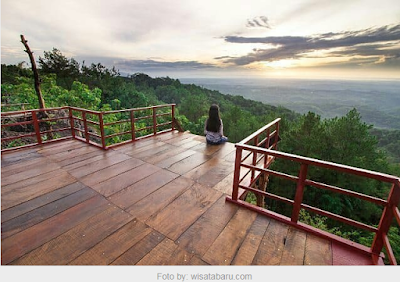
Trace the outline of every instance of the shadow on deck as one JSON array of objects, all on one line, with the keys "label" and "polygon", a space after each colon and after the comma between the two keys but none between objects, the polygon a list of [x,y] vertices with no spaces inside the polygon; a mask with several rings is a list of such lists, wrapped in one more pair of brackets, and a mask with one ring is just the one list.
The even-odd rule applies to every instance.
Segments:
[{"label": "shadow on deck", "polygon": [[235,151],[234,144],[228,143],[218,146],[207,146],[203,137],[185,133],[170,132],[105,151],[78,141],[72,140],[2,154],[2,201],[1,206],[2,264],[12,264],[63,265],[67,264],[116,265],[321,265],[359,265],[372,264],[370,257],[344,248],[336,243],[320,238],[225,201],[225,197],[231,194],[233,178]]}]

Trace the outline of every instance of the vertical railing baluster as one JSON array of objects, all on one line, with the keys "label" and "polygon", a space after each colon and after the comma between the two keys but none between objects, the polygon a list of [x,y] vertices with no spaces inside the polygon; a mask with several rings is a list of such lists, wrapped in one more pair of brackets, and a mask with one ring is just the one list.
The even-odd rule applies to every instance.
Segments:
[{"label": "vertical railing baluster", "polygon": [[99,116],[100,132],[102,148],[105,149],[106,149],[105,134],[104,127],[103,112],[101,112],[97,115]]},{"label": "vertical railing baluster", "polygon": [[154,107],[152,107],[153,113],[153,134],[156,135],[157,131],[157,127],[156,112],[156,108]]},{"label": "vertical railing baluster", "polygon": [[371,248],[372,253],[379,255],[384,245],[384,235],[387,235],[394,217],[393,207],[397,207],[400,201],[400,182],[398,181],[392,185],[388,198],[387,203],[383,211],[378,228],[378,230],[375,235]]},{"label": "vertical railing baluster", "polygon": [[239,182],[240,178],[240,173],[242,154],[242,148],[238,147],[236,147],[236,156],[235,160],[234,177],[232,195],[232,200],[237,201],[238,199]]},{"label": "vertical railing baluster", "polygon": [[303,198],[305,183],[305,182],[307,175],[308,165],[303,163],[302,163],[300,168],[298,181],[297,182],[296,191],[292,212],[291,221],[297,223],[299,217],[299,213],[301,208],[301,205]]},{"label": "vertical railing baluster", "polygon": [[86,111],[82,111],[82,117],[84,124],[84,129],[86,142],[89,143],[89,139],[88,128],[87,124]]},{"label": "vertical railing baluster", "polygon": [[74,139],[75,137],[74,121],[73,115],[72,108],[69,107],[69,117],[71,129],[71,134]]},{"label": "vertical railing baluster", "polygon": [[[258,156],[257,152],[253,151],[253,154],[252,165],[255,166],[257,165],[257,154]],[[251,183],[252,183],[255,177],[255,171],[256,170],[252,169],[251,176]],[[257,147],[258,147],[258,144],[259,136],[256,136],[254,140],[254,146]]]},{"label": "vertical railing baluster", "polygon": [[38,118],[36,112],[37,111],[32,111],[32,116],[34,128],[36,135],[38,144],[42,144],[42,140],[40,132],[40,128]]},{"label": "vertical railing baluster", "polygon": [[135,127],[135,123],[134,110],[131,110],[130,115],[131,125],[131,129],[132,141],[135,141],[136,140]]},{"label": "vertical railing baluster", "polygon": [[[267,132],[265,147],[267,149],[269,149],[270,145],[269,147],[270,137],[270,127],[269,129],[268,127]],[[266,154],[265,153],[264,162],[264,168],[266,168],[267,163],[268,159],[268,155]]]},{"label": "vertical railing baluster", "polygon": [[175,127],[175,105],[173,105],[175,104],[171,105],[171,122],[172,120],[171,127],[172,131],[174,131]]},{"label": "vertical railing baluster", "polygon": [[275,150],[279,150],[278,149],[277,145],[278,147],[279,135],[280,128],[280,124],[279,120],[276,124],[276,135],[274,147]]}]

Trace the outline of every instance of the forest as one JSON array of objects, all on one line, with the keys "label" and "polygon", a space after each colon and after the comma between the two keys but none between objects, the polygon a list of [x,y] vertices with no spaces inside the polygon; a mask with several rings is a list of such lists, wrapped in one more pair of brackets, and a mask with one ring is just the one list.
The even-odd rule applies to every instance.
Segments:
[{"label": "forest", "polygon": [[[273,106],[243,98],[242,96],[227,95],[192,84],[183,84],[177,79],[166,77],[153,78],[143,73],[136,73],[127,77],[122,77],[115,68],[108,68],[99,63],[87,65],[65,56],[57,48],[46,52],[38,59],[42,93],[47,107],[74,106],[94,110],[116,110],[170,103],[177,103],[177,118],[184,129],[199,135],[203,135],[204,124],[207,118],[209,106],[214,103],[219,105],[224,126],[224,132],[231,142],[238,142],[258,129],[278,117],[282,118],[279,149],[286,152],[400,176],[399,156],[387,152],[400,152],[400,140],[398,132],[378,130],[362,121],[360,113],[355,109],[350,110],[345,116],[325,119],[315,113],[299,114],[285,108]],[[305,203],[374,226],[378,225],[382,210],[379,206],[336,194],[309,187],[304,199]],[[2,103],[10,104],[29,103],[25,108],[39,108],[38,101],[35,91],[32,71],[21,64],[17,65],[1,65],[1,83]],[[316,169],[309,172],[308,178],[383,199],[387,198],[390,187],[377,182],[349,176],[326,170]],[[363,244],[371,246],[374,234],[334,222],[324,217],[302,211],[300,220],[308,224]],[[295,188],[281,180],[271,179],[268,188],[272,193],[293,199]],[[400,228],[393,224],[389,233],[390,241],[398,262],[400,260]],[[297,174],[298,168],[291,163],[278,161],[273,164],[275,170],[293,174]],[[269,209],[285,214],[290,213],[290,207],[270,200],[265,203]],[[1,111],[21,109],[10,107]]]}]

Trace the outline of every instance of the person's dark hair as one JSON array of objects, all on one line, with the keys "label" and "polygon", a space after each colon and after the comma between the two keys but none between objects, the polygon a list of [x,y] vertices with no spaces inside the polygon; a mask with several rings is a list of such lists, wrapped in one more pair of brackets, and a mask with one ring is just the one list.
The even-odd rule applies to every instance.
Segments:
[{"label": "person's dark hair", "polygon": [[214,104],[210,106],[209,113],[209,117],[207,120],[206,130],[209,131],[213,132],[217,132],[220,130],[221,122],[218,105]]}]

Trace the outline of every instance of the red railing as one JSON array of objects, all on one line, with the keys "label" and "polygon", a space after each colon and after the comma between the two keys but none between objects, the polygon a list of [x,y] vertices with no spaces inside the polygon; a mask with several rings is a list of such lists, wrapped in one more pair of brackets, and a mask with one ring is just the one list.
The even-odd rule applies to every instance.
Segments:
[{"label": "red railing", "polygon": [[[400,200],[400,181],[399,177],[362,169],[281,152],[276,150],[279,131],[279,119],[278,119],[259,130],[240,142],[236,144],[236,154],[234,180],[232,195],[227,200],[266,215],[293,226],[356,249],[361,250],[371,255],[373,260],[377,263],[383,247],[385,247],[391,264],[397,264],[387,236],[394,217],[400,225],[400,214],[397,206]],[[378,228],[303,203],[304,188],[310,186],[358,198],[384,207]],[[391,184],[390,194],[386,200],[307,179],[307,173],[310,166],[332,170],[348,174],[355,175]],[[370,248],[299,222],[299,213],[302,208],[320,215],[375,233],[374,240]],[[296,189],[294,199],[290,199],[251,187],[261,175],[273,176],[296,182]],[[290,218],[258,206],[253,205],[242,200],[239,195],[240,190],[283,202],[292,206],[292,213]],[[297,177],[296,176],[272,170],[268,168],[274,159],[283,159],[301,164]],[[251,180],[241,177],[242,169],[252,174]],[[258,143],[261,133],[265,133],[267,137]],[[275,135],[274,142],[271,146],[266,146],[273,137]],[[245,161],[249,156],[253,156],[251,163]],[[273,126],[277,129],[270,133]],[[250,141],[253,140],[253,144],[249,146]]]},{"label": "red railing", "polygon": [[[31,140],[30,144],[19,146],[15,146],[8,148],[2,148],[1,152],[34,146],[47,143],[73,138],[103,149],[107,149],[141,139],[177,129],[182,131],[179,124],[175,118],[175,104],[168,104],[149,107],[102,112],[89,110],[73,107],[65,107],[6,112],[1,114],[2,122],[2,130],[7,128],[19,126],[32,127],[27,133],[2,138],[2,145],[9,141],[25,139],[24,141]],[[54,134],[52,133],[63,132],[64,136],[59,136],[50,140],[43,140],[43,135]],[[41,123],[56,123],[57,129],[50,125],[50,130],[42,130]],[[11,122],[12,118],[23,120],[23,121],[5,123],[7,117]]]}]

